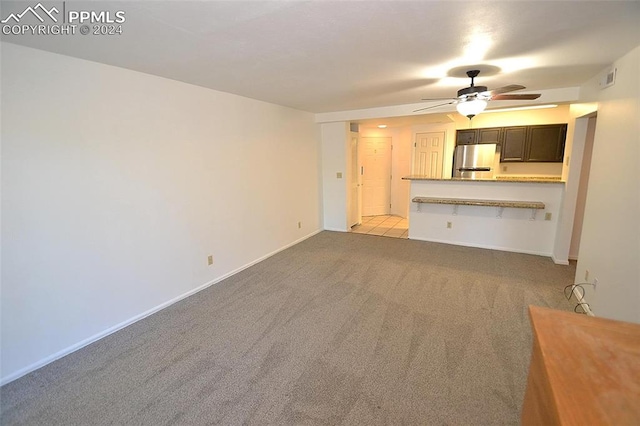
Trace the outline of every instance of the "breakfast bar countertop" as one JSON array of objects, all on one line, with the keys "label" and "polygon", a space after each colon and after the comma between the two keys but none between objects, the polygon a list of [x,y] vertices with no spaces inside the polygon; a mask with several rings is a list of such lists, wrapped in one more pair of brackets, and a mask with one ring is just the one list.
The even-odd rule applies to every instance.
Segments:
[{"label": "breakfast bar countertop", "polygon": [[420,181],[440,181],[444,182],[448,181],[463,182],[513,182],[536,183],[545,183],[549,184],[564,183],[560,177],[537,177],[515,176],[511,176],[497,177],[493,179],[479,179],[457,178],[434,178],[422,175],[411,175],[402,177],[403,180]]}]

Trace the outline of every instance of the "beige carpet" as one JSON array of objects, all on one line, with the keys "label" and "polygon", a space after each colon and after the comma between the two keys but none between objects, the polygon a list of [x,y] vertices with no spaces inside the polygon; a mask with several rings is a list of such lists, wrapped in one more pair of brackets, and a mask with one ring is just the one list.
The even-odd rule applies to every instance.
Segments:
[{"label": "beige carpet", "polygon": [[569,310],[573,308],[563,297],[563,287],[573,282],[574,267],[554,265],[550,258],[364,235],[323,232],[185,300],[1,388],[2,424],[77,425],[112,424],[223,424],[326,425],[427,424],[470,425],[517,424],[525,387],[531,340],[526,306],[531,304]]}]

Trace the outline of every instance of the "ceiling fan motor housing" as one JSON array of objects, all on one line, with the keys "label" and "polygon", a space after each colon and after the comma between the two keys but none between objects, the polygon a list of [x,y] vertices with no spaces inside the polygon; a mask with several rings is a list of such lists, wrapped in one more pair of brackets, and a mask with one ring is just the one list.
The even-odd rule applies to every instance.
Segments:
[{"label": "ceiling fan motor housing", "polygon": [[488,90],[486,86],[471,86],[473,87],[469,87],[461,89],[457,92],[458,97],[469,97],[469,95],[476,95],[483,92],[487,92],[487,90]]}]

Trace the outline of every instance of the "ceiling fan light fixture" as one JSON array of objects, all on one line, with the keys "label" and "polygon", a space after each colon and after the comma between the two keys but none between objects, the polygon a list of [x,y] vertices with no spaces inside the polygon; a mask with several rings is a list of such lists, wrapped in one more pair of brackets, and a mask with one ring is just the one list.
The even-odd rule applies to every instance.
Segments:
[{"label": "ceiling fan light fixture", "polygon": [[467,100],[463,102],[459,102],[456,106],[457,111],[462,115],[467,117],[470,119],[476,115],[480,113],[485,109],[487,105],[487,101],[482,99],[474,99],[472,100]]}]

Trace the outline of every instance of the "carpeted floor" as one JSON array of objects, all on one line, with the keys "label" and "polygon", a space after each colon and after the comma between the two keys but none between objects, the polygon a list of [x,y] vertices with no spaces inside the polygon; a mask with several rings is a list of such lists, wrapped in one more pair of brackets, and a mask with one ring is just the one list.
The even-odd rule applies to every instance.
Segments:
[{"label": "carpeted floor", "polygon": [[563,297],[563,287],[573,282],[575,267],[555,265],[549,258],[519,254],[357,234],[323,232],[193,296],[1,388],[1,420],[4,425],[183,424],[366,425],[387,424],[468,425],[518,424],[532,341],[526,306],[532,304],[572,311],[572,306]]}]

